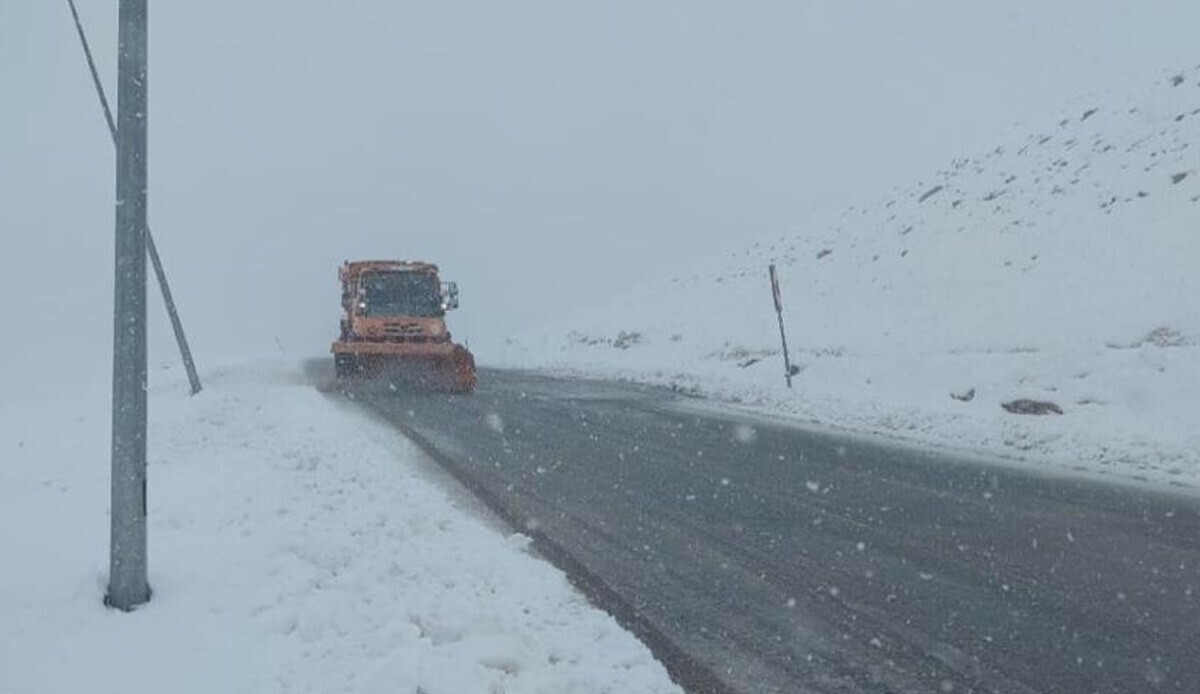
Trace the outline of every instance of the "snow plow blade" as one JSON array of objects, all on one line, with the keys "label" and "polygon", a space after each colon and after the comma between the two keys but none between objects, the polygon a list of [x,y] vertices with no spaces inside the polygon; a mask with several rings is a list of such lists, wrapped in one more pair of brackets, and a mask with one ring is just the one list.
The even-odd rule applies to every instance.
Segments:
[{"label": "snow plow blade", "polygon": [[351,379],[374,382],[392,389],[463,393],[473,392],[476,384],[476,370],[473,356],[465,347],[456,344],[412,345],[380,344],[377,349],[363,349],[364,344],[345,345],[343,350],[334,347],[336,373],[339,379]]}]

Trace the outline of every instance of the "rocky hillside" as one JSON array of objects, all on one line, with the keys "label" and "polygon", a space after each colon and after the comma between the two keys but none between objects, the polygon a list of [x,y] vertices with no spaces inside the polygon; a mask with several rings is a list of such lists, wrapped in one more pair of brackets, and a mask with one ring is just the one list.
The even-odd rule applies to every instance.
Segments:
[{"label": "rocky hillside", "polygon": [[[623,295],[617,301],[510,341],[504,363],[589,370],[669,381],[838,424],[1002,451],[1080,454],[1099,464],[1163,471],[1167,478],[1186,474],[1173,460],[1192,460],[1200,405],[1191,394],[1200,388],[1200,119],[1200,66],[1167,74],[1130,97],[1099,100],[1036,129],[1010,137],[990,151],[963,157],[872,202],[846,210],[831,227],[813,228],[796,219],[794,233],[755,242],[703,267]],[[802,368],[796,392],[783,390],[778,331],[767,282],[767,264],[778,264],[794,361]],[[1052,401],[1064,414],[1034,418],[1001,408],[1015,398]]]}]

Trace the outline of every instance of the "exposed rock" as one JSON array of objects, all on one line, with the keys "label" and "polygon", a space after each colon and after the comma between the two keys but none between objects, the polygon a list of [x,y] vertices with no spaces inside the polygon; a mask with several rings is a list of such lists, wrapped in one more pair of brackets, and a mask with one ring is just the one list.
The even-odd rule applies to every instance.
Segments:
[{"label": "exposed rock", "polygon": [[1188,172],[1182,172],[1173,175],[1171,180],[1173,184],[1178,184],[1184,180],[1189,176]]},{"label": "exposed rock", "polygon": [[832,249],[823,249],[817,253],[816,257],[818,260],[823,258],[832,254]]},{"label": "exposed rock", "polygon": [[1188,344],[1187,338],[1178,330],[1169,326],[1160,326],[1149,333],[1139,341],[1129,346],[1134,347],[1138,347],[1147,345],[1161,348],[1182,347]]},{"label": "exposed rock", "polygon": [[642,333],[620,331],[615,338],[608,338],[572,331],[567,334],[568,341],[587,346],[594,346],[605,345],[624,350],[641,343],[643,339]]},{"label": "exposed rock", "polygon": [[974,399],[976,392],[975,388],[972,387],[964,392],[951,392],[950,395],[953,399],[964,402],[969,402]]},{"label": "exposed rock", "polygon": [[922,203],[926,201],[926,200],[940,192],[944,189],[944,185],[937,185],[920,196],[917,203]]},{"label": "exposed rock", "polygon": [[590,346],[609,344],[609,340],[603,337],[584,334],[576,331],[572,331],[567,334],[567,339],[575,343]]},{"label": "exposed rock", "polygon": [[1042,415],[1055,414],[1062,415],[1063,411],[1057,404],[1047,401],[1040,401],[1029,399],[1018,399],[1006,403],[1002,403],[1001,407],[1009,413],[1025,415]]},{"label": "exposed rock", "polygon": [[707,354],[706,358],[737,362],[743,368],[758,362],[765,358],[779,354],[778,350],[762,349],[753,349],[743,346],[726,343],[721,349]]},{"label": "exposed rock", "polygon": [[696,397],[702,396],[702,391],[697,385],[690,383],[685,383],[677,381],[671,381],[668,386],[673,392],[687,396]]},{"label": "exposed rock", "polygon": [[633,332],[619,331],[618,335],[611,343],[614,348],[625,350],[642,342],[642,335],[637,332]]}]

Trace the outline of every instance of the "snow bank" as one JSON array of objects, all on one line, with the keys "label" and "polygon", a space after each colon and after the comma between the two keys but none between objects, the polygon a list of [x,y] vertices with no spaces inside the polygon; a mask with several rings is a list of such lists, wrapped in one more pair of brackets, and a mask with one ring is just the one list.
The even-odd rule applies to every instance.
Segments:
[{"label": "snow bank", "polygon": [[108,421],[105,396],[54,405],[0,404],[0,650],[0,690],[4,692],[392,692],[446,694],[509,692],[678,692],[646,648],[573,590],[559,571],[527,553],[527,538],[504,534],[457,506],[448,489],[429,479],[420,455],[406,440],[315,392],[295,369],[272,364],[208,375],[205,393],[187,400],[176,385],[153,393],[149,485],[151,604],[132,614],[114,613],[101,605],[107,573],[108,511]]},{"label": "snow bank", "polygon": [[[618,375],[670,384],[833,425],[1025,459],[1053,466],[1198,488],[1200,480],[1200,302],[1200,131],[1200,72],[1200,68],[1169,73],[1132,99],[1087,102],[1055,124],[1016,136],[987,153],[950,162],[943,170],[892,192],[874,203],[846,210],[834,224],[751,245],[688,274],[675,276],[557,325],[514,337],[492,363]],[[778,332],[767,283],[767,263],[779,264],[794,362],[802,369],[794,393],[784,387]],[[1032,417],[1008,414],[1000,404],[1020,397],[1055,402],[1063,416]]]}]

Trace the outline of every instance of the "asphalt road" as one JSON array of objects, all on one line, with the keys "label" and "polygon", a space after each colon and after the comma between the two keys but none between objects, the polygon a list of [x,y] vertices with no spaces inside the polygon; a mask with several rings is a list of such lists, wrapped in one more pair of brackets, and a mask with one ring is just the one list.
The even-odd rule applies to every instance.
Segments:
[{"label": "asphalt road", "polygon": [[[483,370],[474,396],[411,394],[355,384],[342,392],[403,429],[507,521],[535,538],[535,544],[599,604],[644,638],[680,683],[693,692],[1199,692],[1200,688],[1200,500],[1142,489],[1032,473],[802,429],[715,408],[700,408],[668,390],[618,383],[558,379],[518,372]],[[325,387],[333,380],[329,365],[313,363],[309,373]]]}]

